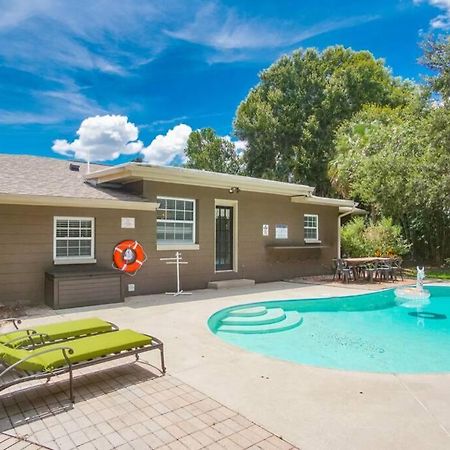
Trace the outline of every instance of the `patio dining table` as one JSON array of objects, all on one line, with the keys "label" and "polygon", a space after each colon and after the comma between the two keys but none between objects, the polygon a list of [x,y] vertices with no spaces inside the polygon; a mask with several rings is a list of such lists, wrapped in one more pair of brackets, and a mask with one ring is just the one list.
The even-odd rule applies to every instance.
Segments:
[{"label": "patio dining table", "polygon": [[393,258],[385,257],[359,257],[355,258],[342,258],[342,262],[343,260],[347,265],[352,267],[371,263],[380,262],[384,262],[389,261]]},{"label": "patio dining table", "polygon": [[[352,272],[353,274],[354,281],[362,276],[360,275],[365,273],[364,269],[366,265],[370,264],[381,263],[392,261],[392,258],[386,257],[355,257],[353,258],[343,258],[341,259]],[[370,282],[374,281],[374,274],[375,276],[377,271],[373,270],[368,273],[368,278]]]}]

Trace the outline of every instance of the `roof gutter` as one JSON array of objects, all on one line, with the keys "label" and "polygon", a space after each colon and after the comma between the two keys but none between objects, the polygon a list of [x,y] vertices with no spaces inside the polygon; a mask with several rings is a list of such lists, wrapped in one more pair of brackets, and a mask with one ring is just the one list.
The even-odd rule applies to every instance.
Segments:
[{"label": "roof gutter", "polygon": [[158,208],[158,203],[141,201],[143,202],[134,201],[111,200],[92,198],[64,197],[38,195],[22,194],[10,194],[0,193],[0,204],[38,206],[72,207],[112,209],[131,210],[154,211]]},{"label": "roof gutter", "polygon": [[313,195],[297,195],[291,197],[291,202],[298,203],[316,205],[334,206],[339,207],[349,207],[353,208],[356,206],[354,201],[350,200],[338,199],[325,197],[321,197]]}]

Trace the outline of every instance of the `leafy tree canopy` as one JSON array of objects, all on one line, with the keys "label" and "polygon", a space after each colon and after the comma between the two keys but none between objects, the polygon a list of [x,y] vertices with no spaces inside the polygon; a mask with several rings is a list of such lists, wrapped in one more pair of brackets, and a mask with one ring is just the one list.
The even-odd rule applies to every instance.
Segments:
[{"label": "leafy tree canopy", "polygon": [[185,154],[187,158],[186,167],[223,173],[237,174],[241,172],[241,158],[237,155],[234,144],[228,139],[218,136],[212,128],[205,128],[199,130],[193,131],[188,138]]},{"label": "leafy tree canopy", "polygon": [[419,113],[411,108],[396,108],[369,106],[358,113],[338,129],[336,140],[337,154],[330,164],[330,175],[333,185],[339,193],[358,199],[371,208],[374,217],[389,216],[402,225],[405,235],[414,245],[416,256],[441,261],[450,255],[450,240],[448,234],[450,230],[450,156],[449,148],[450,110],[446,108],[432,108],[423,110]]},{"label": "leafy tree canopy", "polygon": [[376,222],[370,221],[366,222],[363,217],[355,217],[342,227],[341,239],[343,250],[346,255],[354,257],[377,256],[386,256],[391,257],[404,255],[408,253],[410,246],[402,235],[402,230],[400,226],[394,224],[391,218],[383,218]]},{"label": "leafy tree canopy", "polygon": [[439,94],[442,98],[443,102],[448,104],[450,100],[450,35],[435,37],[432,35],[428,35],[422,44],[422,48],[424,53],[421,62],[435,73],[434,76],[428,77],[427,79],[430,85],[431,90]]},{"label": "leafy tree canopy", "polygon": [[320,52],[314,49],[298,50],[290,56],[283,56],[260,75],[260,83],[252,90],[238,108],[234,123],[235,131],[238,137],[248,142],[248,148],[245,154],[246,169],[249,175],[274,179],[304,183],[317,187],[318,192],[325,194],[329,192],[327,169],[328,162],[334,155],[334,134],[338,126],[367,104],[397,106],[406,104],[417,94],[411,84],[393,77],[382,60],[376,60],[369,51],[353,51],[337,45]]}]

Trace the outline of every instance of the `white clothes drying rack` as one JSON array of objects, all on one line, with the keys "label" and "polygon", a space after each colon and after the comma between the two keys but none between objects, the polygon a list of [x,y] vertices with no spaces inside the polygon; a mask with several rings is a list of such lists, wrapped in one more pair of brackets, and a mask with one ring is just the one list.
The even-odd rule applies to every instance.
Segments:
[{"label": "white clothes drying rack", "polygon": [[166,264],[170,265],[171,264],[176,264],[177,286],[177,291],[175,292],[167,292],[164,294],[176,296],[181,295],[189,295],[193,294],[190,292],[185,292],[181,289],[180,276],[180,265],[183,264],[187,264],[189,263],[185,261],[184,262],[181,254],[178,250],[174,257],[160,258],[161,261],[166,261]]}]

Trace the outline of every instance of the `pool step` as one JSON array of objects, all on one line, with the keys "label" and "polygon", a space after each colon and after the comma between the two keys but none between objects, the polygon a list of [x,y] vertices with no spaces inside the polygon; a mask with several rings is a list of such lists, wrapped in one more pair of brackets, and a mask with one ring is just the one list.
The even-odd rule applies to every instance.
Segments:
[{"label": "pool step", "polygon": [[257,310],[256,315],[236,316],[229,315],[229,316],[221,320],[222,325],[262,325],[276,323],[285,320],[286,316],[284,310],[281,308],[274,308],[268,310],[264,308],[265,310],[262,314]]},{"label": "pool step", "polygon": [[222,325],[218,328],[218,332],[234,333],[239,334],[258,334],[280,332],[289,330],[297,327],[301,325],[303,318],[297,311],[289,311],[284,313],[285,315],[285,319],[274,323],[260,324],[234,325]]},{"label": "pool step", "polygon": [[246,308],[240,309],[235,309],[231,311],[230,310],[228,314],[229,316],[238,317],[247,317],[249,316],[254,317],[266,314],[268,309],[264,306],[259,306],[257,307]]}]

